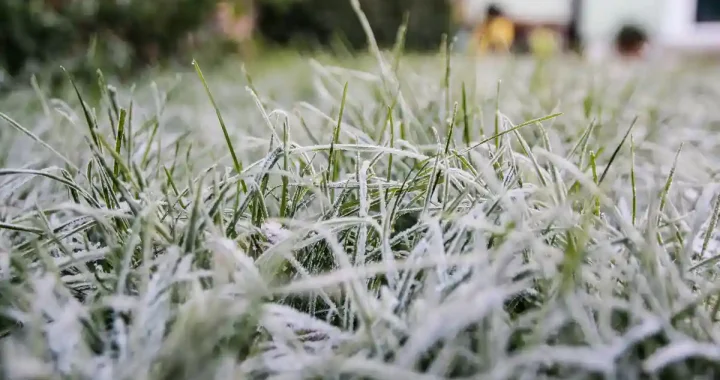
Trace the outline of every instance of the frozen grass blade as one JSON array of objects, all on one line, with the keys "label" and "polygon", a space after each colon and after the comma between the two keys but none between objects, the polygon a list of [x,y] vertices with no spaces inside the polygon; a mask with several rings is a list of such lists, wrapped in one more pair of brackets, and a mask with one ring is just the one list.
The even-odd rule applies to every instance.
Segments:
[{"label": "frozen grass blade", "polygon": [[[243,169],[242,165],[237,156],[225,123],[219,108],[214,98],[204,77],[200,67],[197,61],[193,60],[193,65],[197,74],[203,85],[207,95],[211,102],[215,111],[223,133],[227,147],[232,158],[235,171],[239,174],[242,173]],[[247,187],[244,181],[240,180],[244,192],[247,192]]]},{"label": "frozen grass blade", "polygon": [[704,257],[710,241],[713,237],[715,229],[718,219],[720,216],[720,193],[715,198],[714,206],[713,209],[708,226],[704,233],[704,238],[700,255],[702,257]]},{"label": "frozen grass blade", "polygon": [[629,135],[637,120],[637,117],[635,117],[626,132],[622,139],[612,154],[599,179],[598,184],[602,183],[608,173],[610,168],[617,157],[625,141]]},{"label": "frozen grass blade", "polygon": [[676,170],[679,157],[683,147],[684,142],[681,142],[679,147],[676,152],[671,169],[668,175],[661,193],[660,198],[660,203],[659,205],[661,214],[664,210],[668,195],[673,182],[674,175]]},{"label": "frozen grass blade", "polygon": [[470,146],[471,137],[471,133],[472,127],[470,123],[470,119],[469,112],[467,104],[467,99],[466,86],[464,81],[461,88],[462,93],[461,104],[463,115],[463,142],[467,148]]},{"label": "frozen grass blade", "polygon": [[[599,178],[598,180],[596,161],[596,155],[594,151],[590,151],[590,163],[593,182],[596,184],[599,184]],[[593,212],[596,216],[600,216],[600,202],[599,198],[595,198]]]},{"label": "frozen grass blade", "polygon": [[116,154],[116,159],[113,172],[115,177],[119,177],[119,166],[121,159],[122,161],[121,155],[122,143],[125,137],[124,135],[124,131],[126,115],[126,111],[123,109],[120,110],[118,122],[116,140],[115,150]]},{"label": "frozen grass blade", "polygon": [[[288,200],[289,194],[289,180],[287,175],[283,175],[282,178],[281,203],[280,204],[280,217],[283,218],[287,215]],[[289,171],[289,142],[288,144],[289,136],[288,125],[287,120],[283,125],[283,171],[287,174]]]},{"label": "frozen grass blade", "polygon": [[67,158],[62,154],[56,150],[33,133],[18,123],[10,117],[4,113],[0,111],[0,117],[8,122],[12,126],[43,146],[63,160],[65,164],[69,166],[77,172],[81,172],[80,169]]},{"label": "frozen grass blade", "polygon": [[630,162],[631,168],[630,174],[632,194],[632,213],[631,220],[633,225],[637,224],[636,223],[637,211],[637,190],[636,186],[635,165],[635,146],[633,137],[631,134],[630,139]]},{"label": "frozen grass blade", "polygon": [[82,109],[92,140],[98,150],[99,148],[101,153],[102,151],[99,145],[97,134],[97,123],[95,119],[90,112],[75,82],[72,78],[70,74],[63,67],[63,71],[65,71],[71,83]]},{"label": "frozen grass blade", "polygon": [[405,12],[403,17],[403,21],[398,30],[393,50],[393,61],[392,70],[397,76],[399,68],[402,55],[405,46],[407,31],[407,27],[409,22],[410,14],[409,12]]},{"label": "frozen grass blade", "polygon": [[[346,82],[344,86],[342,95],[337,123],[334,128],[328,155],[328,167],[326,171],[326,177],[325,181],[326,187],[329,182],[336,182],[339,175],[339,160],[336,156],[335,145],[339,143],[339,138],[347,96],[348,83]],[[331,202],[335,202],[335,191],[330,189],[330,198]]]}]

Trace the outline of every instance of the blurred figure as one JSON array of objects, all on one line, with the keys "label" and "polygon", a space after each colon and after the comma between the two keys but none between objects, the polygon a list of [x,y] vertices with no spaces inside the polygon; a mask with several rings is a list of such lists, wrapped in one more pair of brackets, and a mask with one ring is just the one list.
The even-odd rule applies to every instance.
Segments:
[{"label": "blurred figure", "polygon": [[617,33],[615,41],[615,47],[616,51],[621,57],[635,59],[643,57],[648,43],[648,37],[645,31],[637,25],[624,25]]},{"label": "blurred figure", "polygon": [[482,23],[477,27],[474,34],[476,45],[475,49],[477,53],[496,52],[509,52],[514,40],[515,34],[515,27],[513,22],[506,16],[499,6],[495,4],[490,4],[487,9],[486,16]]},{"label": "blurred figure", "polygon": [[227,38],[238,46],[242,54],[247,55],[251,53],[251,43],[252,34],[255,28],[255,11],[251,3],[246,1],[228,0],[218,2],[216,16],[217,24],[221,33]]}]

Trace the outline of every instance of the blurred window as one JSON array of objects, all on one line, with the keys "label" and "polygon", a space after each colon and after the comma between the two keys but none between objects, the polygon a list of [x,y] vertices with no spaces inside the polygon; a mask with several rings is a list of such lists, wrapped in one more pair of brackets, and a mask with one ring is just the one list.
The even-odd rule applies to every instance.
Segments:
[{"label": "blurred window", "polygon": [[695,16],[695,20],[700,23],[709,22],[720,22],[720,0],[696,0],[697,2],[696,12]]}]

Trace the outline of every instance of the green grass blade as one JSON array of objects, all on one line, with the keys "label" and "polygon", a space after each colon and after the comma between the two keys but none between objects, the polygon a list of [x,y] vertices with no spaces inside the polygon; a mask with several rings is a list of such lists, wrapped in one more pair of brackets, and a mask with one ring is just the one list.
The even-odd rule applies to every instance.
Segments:
[{"label": "green grass blade", "polygon": [[599,179],[598,184],[602,183],[608,172],[613,163],[617,157],[623,145],[637,121],[637,117],[635,117],[632,122],[622,139],[611,156],[609,161]]},{"label": "green grass blade", "polygon": [[[193,65],[197,74],[201,81],[212,104],[221,127],[229,151],[233,162],[235,171],[239,174],[243,172],[243,167],[237,156],[225,123],[218,106],[214,98],[204,77],[200,67],[197,61],[193,59]],[[247,193],[247,187],[243,179],[241,183],[243,191]]]}]

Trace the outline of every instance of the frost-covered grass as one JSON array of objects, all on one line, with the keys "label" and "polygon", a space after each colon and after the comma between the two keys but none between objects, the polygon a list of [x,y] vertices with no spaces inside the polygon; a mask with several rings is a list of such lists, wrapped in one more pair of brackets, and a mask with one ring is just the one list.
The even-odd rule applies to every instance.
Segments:
[{"label": "frost-covered grass", "polygon": [[689,62],[617,63],[593,64],[565,57],[539,63],[531,59],[488,58],[480,62],[444,55],[403,57],[391,53],[348,60],[296,59],[248,66],[247,76],[238,62],[202,75],[192,71],[139,80],[136,88],[110,88],[98,100],[70,91],[57,100],[35,90],[19,91],[0,103],[0,348],[3,379],[231,379],[254,378],[432,379],[451,378],[506,379],[565,378],[711,378],[720,375],[719,285],[713,257],[718,254],[712,234],[718,216],[717,155],[720,150],[720,71]]}]

